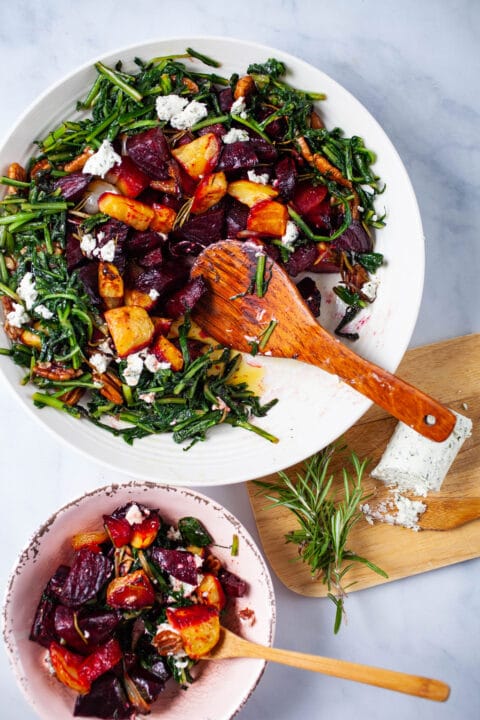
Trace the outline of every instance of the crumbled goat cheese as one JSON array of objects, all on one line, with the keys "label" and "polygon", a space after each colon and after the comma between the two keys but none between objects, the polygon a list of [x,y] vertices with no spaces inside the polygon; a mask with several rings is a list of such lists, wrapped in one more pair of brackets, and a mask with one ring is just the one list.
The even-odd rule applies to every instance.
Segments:
[{"label": "crumbled goat cheese", "polygon": [[35,282],[33,276],[31,272],[27,272],[23,277],[18,286],[16,291],[18,295],[24,302],[27,310],[30,310],[35,302],[38,294],[36,289]]},{"label": "crumbled goat cheese", "polygon": [[177,529],[172,526],[170,526],[167,532],[167,538],[170,540],[180,540],[182,537],[181,532]]},{"label": "crumbled goat cheese", "polygon": [[363,512],[368,523],[373,525],[375,520],[392,525],[398,525],[416,531],[420,530],[418,523],[419,517],[427,510],[427,504],[417,500],[411,500],[397,492],[391,498],[381,502],[376,507],[372,507],[367,503],[360,506],[361,511]]},{"label": "crumbled goat cheese", "polygon": [[141,524],[144,519],[144,515],[140,509],[137,504],[133,504],[128,510],[125,516],[125,518],[130,525]]},{"label": "crumbled goat cheese", "polygon": [[148,404],[152,404],[155,400],[155,394],[154,392],[150,392],[148,393],[143,393],[139,394],[139,399]]},{"label": "crumbled goat cheese", "polygon": [[297,226],[292,220],[287,222],[285,234],[282,236],[281,241],[283,245],[287,247],[291,247],[297,238],[299,234],[299,230]]},{"label": "crumbled goat cheese", "polygon": [[361,293],[369,299],[372,303],[376,298],[377,292],[380,281],[375,277],[368,282],[364,284],[361,288]]},{"label": "crumbled goat cheese", "polygon": [[164,96],[159,96],[156,101],[156,110],[158,118],[163,121],[170,121],[172,117],[181,113],[188,103],[188,99],[175,94],[172,94]]},{"label": "crumbled goat cheese", "polygon": [[98,346],[98,350],[107,355],[113,355],[113,351],[110,339],[108,338],[107,338],[101,342]]},{"label": "crumbled goat cheese", "polygon": [[30,318],[23,305],[13,302],[13,310],[6,314],[6,319],[8,324],[13,327],[20,328],[25,324],[29,322]]},{"label": "crumbled goat cheese", "polygon": [[179,580],[173,576],[169,574],[169,581],[171,585],[174,592],[183,592],[184,597],[188,597],[193,594],[196,589],[198,585],[192,585],[183,581]]},{"label": "crumbled goat cheese", "polygon": [[123,371],[123,375],[128,386],[134,387],[138,384],[143,368],[143,360],[140,353],[134,353],[127,356],[127,366]]},{"label": "crumbled goat cheese", "polygon": [[243,119],[247,119],[246,104],[245,97],[241,96],[233,102],[230,111],[231,115],[236,115]]},{"label": "crumbled goat cheese", "polygon": [[220,396],[216,396],[216,403],[212,404],[211,408],[213,411],[218,410],[223,411],[221,412],[229,413],[231,409],[224,401]]},{"label": "crumbled goat cheese", "polygon": [[254,170],[248,170],[247,173],[248,179],[252,182],[259,184],[265,185],[269,183],[269,175],[266,173],[261,174],[257,174]]},{"label": "crumbled goat cheese", "polygon": [[245,142],[249,140],[249,136],[248,132],[242,129],[232,128],[226,134],[222,136],[222,141],[226,144],[231,144],[237,142]]},{"label": "crumbled goat cheese", "polygon": [[448,471],[465,440],[471,434],[472,424],[471,420],[455,412],[457,420],[451,435],[444,442],[436,442],[424,437],[403,423],[398,424],[379,463],[371,473],[372,477],[397,488],[401,492],[409,491],[418,496],[426,496],[429,490],[439,490]]},{"label": "crumbled goat cheese", "polygon": [[35,313],[44,319],[47,320],[51,319],[53,316],[53,312],[49,309],[43,304],[38,304],[40,305],[35,306],[34,311]]},{"label": "crumbled goat cheese", "polygon": [[98,250],[98,254],[103,261],[108,262],[112,262],[114,259],[116,246],[115,242],[112,238],[102,247]]},{"label": "crumbled goat cheese", "polygon": [[173,128],[181,130],[188,129],[207,116],[208,112],[207,108],[205,104],[197,101],[191,101],[180,113],[176,114],[170,119],[170,123]]},{"label": "crumbled goat cheese", "polygon": [[82,252],[87,258],[91,259],[96,248],[97,244],[97,239],[92,235],[87,233],[82,236],[80,243],[80,248]]},{"label": "crumbled goat cheese", "polygon": [[93,366],[97,373],[101,374],[105,373],[106,370],[109,364],[110,360],[107,356],[99,352],[95,352],[89,359],[90,366]]},{"label": "crumbled goat cheese", "polygon": [[104,178],[107,173],[117,164],[121,164],[121,156],[115,152],[111,143],[108,139],[105,139],[96,153],[90,156],[84,166],[82,172],[88,174],[92,174]]},{"label": "crumbled goat cheese", "polygon": [[150,298],[154,301],[158,299],[159,295],[159,292],[155,289],[153,288],[149,290],[148,294]]},{"label": "crumbled goat cheese", "polygon": [[154,374],[159,370],[163,370],[171,368],[171,363],[159,361],[153,353],[147,353],[144,358],[144,362],[146,369],[150,372]]}]

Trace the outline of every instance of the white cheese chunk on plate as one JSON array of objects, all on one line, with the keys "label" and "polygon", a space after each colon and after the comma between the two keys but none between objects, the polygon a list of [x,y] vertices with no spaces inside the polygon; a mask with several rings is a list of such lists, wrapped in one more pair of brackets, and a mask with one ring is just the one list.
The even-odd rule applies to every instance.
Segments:
[{"label": "white cheese chunk on plate", "polygon": [[411,492],[418,496],[426,496],[430,490],[439,491],[446,475],[466,438],[470,436],[472,427],[472,420],[456,412],[457,421],[451,435],[444,442],[437,442],[427,439],[405,424],[400,422],[397,426],[378,465],[372,470],[371,477],[380,480],[389,486],[395,486],[400,492]]}]

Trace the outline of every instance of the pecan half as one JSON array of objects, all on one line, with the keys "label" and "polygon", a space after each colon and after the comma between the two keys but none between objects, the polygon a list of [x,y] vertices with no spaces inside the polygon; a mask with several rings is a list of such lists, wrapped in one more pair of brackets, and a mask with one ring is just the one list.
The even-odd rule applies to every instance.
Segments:
[{"label": "pecan half", "polygon": [[[18,181],[25,182],[27,178],[25,169],[18,163],[14,162],[9,165],[7,172],[7,177],[12,180],[16,180]],[[12,186],[8,186],[7,190],[7,194],[16,194],[19,192],[19,188]]]},{"label": "pecan half", "polygon": [[33,369],[33,374],[53,381],[67,381],[82,375],[82,370],[72,368],[68,368],[59,363],[53,362],[40,362],[35,365]]},{"label": "pecan half", "polygon": [[59,397],[60,400],[67,405],[74,407],[79,401],[85,392],[84,388],[73,388],[66,392]]},{"label": "pecan half", "polygon": [[51,170],[52,166],[50,162],[45,158],[36,163],[32,168],[30,172],[30,177],[35,181],[43,175]]},{"label": "pecan half", "polygon": [[180,653],[183,649],[183,644],[180,635],[172,630],[165,629],[158,632],[153,639],[152,643],[156,649],[159,655],[163,656],[170,655],[174,655]]},{"label": "pecan half", "polygon": [[118,378],[110,373],[103,373],[93,372],[93,381],[102,385],[99,389],[100,394],[112,403],[119,405],[123,404],[123,396],[121,390],[121,383]]},{"label": "pecan half", "polygon": [[221,562],[217,557],[210,553],[204,560],[204,565],[205,571],[214,575],[217,575],[222,566]]},{"label": "pecan half", "polygon": [[5,318],[4,325],[5,332],[11,340],[16,341],[20,339],[22,331],[22,328],[18,328],[13,326],[8,323],[7,319],[7,314],[14,310],[13,301],[10,297],[6,296],[2,296],[1,301]]},{"label": "pecan half", "polygon": [[236,100],[244,96],[247,99],[252,95],[255,90],[255,81],[251,75],[246,75],[238,79],[235,87],[234,94],[234,99]]},{"label": "pecan half", "polygon": [[68,173],[76,172],[82,170],[90,156],[94,154],[93,148],[87,147],[82,151],[82,153],[64,165],[64,170]]}]

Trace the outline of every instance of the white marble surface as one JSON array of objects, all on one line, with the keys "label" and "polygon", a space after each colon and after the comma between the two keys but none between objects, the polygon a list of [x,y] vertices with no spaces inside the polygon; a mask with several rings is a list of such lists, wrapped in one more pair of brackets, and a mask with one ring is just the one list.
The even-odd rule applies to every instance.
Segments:
[{"label": "white marble surface", "polygon": [[[478,98],[480,4],[475,0],[451,0],[440,3],[431,0],[332,2],[309,0],[244,0],[240,3],[145,0],[84,0],[74,3],[57,0],[19,0],[2,6],[0,29],[0,91],[2,99],[0,134],[4,134],[24,108],[51,83],[83,62],[116,48],[161,36],[222,35],[254,40],[288,51],[321,68],[355,94],[384,126],[405,162],[418,197],[427,241],[427,270],[424,296],[412,346],[480,330],[478,283],[479,249],[476,227],[479,207]],[[421,717],[425,720],[476,720],[480,715],[480,694],[478,676],[478,642],[480,626],[479,559],[351,595],[348,601],[349,622],[335,638],[332,633],[332,610],[329,601],[297,597],[275,580],[278,606],[277,645],[442,678],[453,686],[449,703],[441,705],[270,664],[254,696],[239,715],[240,720],[315,718],[374,720],[387,716],[392,720]],[[115,480],[113,474],[64,448],[15,404],[9,392],[0,384],[0,463],[2,501],[0,507],[0,581],[3,587],[14,559],[32,532],[54,509],[81,492]],[[16,686],[4,653],[0,653],[0,716],[6,720],[33,720],[34,716]],[[206,492],[226,504],[257,536],[244,486],[209,488]]]}]

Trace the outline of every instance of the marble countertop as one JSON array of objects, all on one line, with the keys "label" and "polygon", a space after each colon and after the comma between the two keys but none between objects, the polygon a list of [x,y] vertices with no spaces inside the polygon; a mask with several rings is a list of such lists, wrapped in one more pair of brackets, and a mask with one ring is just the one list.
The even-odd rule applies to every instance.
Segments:
[{"label": "marble countertop", "polygon": [[[408,170],[418,198],[426,237],[426,272],[424,296],[411,346],[480,331],[478,214],[480,173],[478,141],[479,97],[476,89],[480,68],[477,29],[480,22],[480,5],[474,0],[452,2],[373,0],[328,2],[312,0],[244,0],[240,3],[142,0],[65,3],[60,0],[16,0],[3,15],[0,30],[1,90],[0,136],[4,135],[25,107],[51,84],[80,64],[116,48],[159,37],[222,35],[257,41],[290,52],[319,67],[351,91],[379,121],[396,146]],[[451,699],[443,705],[270,664],[255,693],[239,715],[239,720],[289,720],[327,717],[331,720],[420,717],[424,720],[476,720],[480,715],[480,693],[478,679],[478,642],[480,626],[479,559],[352,594],[347,601],[348,622],[336,637],[332,634],[333,610],[329,601],[296,596],[274,578],[278,606],[276,645],[441,678],[452,684]],[[113,473],[64,447],[17,404],[4,385],[0,382],[1,536],[0,581],[3,588],[16,557],[31,533],[55,509],[86,490],[116,481]],[[7,720],[33,720],[34,714],[17,688],[4,652],[0,654],[1,716]],[[258,536],[244,485],[203,489],[232,510],[258,540]]]}]

